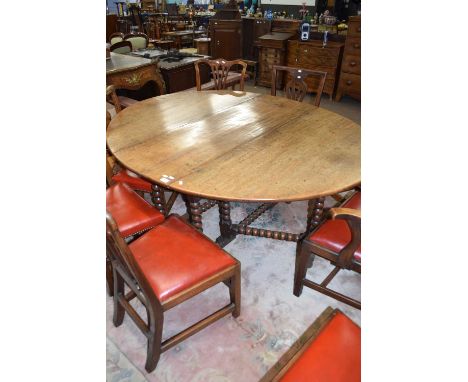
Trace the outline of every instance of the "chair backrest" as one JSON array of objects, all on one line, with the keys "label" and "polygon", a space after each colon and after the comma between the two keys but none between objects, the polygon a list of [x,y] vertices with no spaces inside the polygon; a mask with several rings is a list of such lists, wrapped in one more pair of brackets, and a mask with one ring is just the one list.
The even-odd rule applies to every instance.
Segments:
[{"label": "chair backrest", "polygon": [[106,251],[110,259],[116,261],[121,268],[122,271],[127,274],[128,278],[137,284],[142,293],[144,298],[148,301],[148,297],[152,298],[155,301],[159,301],[149,284],[148,280],[144,276],[133,256],[130,249],[118,230],[116,222],[110,213],[106,210]]},{"label": "chair backrest", "polygon": [[111,45],[124,40],[124,34],[120,32],[114,32],[116,33],[112,33],[109,38],[109,42]]},{"label": "chair backrest", "polygon": [[120,41],[110,46],[110,51],[116,53],[122,53],[120,54],[130,53],[132,50],[132,45],[130,41]]},{"label": "chair backrest", "polygon": [[315,106],[320,106],[321,97],[325,83],[327,73],[325,72],[292,67],[273,65],[272,70],[272,74],[271,95],[276,96],[276,87],[278,75],[278,72],[288,72],[287,81],[284,90],[286,98],[302,102],[307,92],[307,84],[305,81],[305,77],[318,77],[319,81],[316,95],[314,103]]},{"label": "chair backrest", "polygon": [[[112,176],[113,178],[113,173],[112,166],[110,162],[110,158],[111,156],[108,150],[106,150],[106,187],[110,187],[113,183]],[[106,131],[111,120],[111,116],[109,112],[110,111],[106,111]]]},{"label": "chair backrest", "polygon": [[208,65],[211,70],[212,79],[214,82],[215,90],[222,90],[227,88],[227,81],[228,77],[231,67],[236,66],[242,66],[241,76],[239,86],[240,90],[243,91],[244,89],[244,80],[246,73],[247,65],[248,64],[241,60],[237,60],[227,61],[221,58],[213,60],[202,59],[195,62],[196,78],[196,82],[197,90],[201,92],[201,81],[199,65],[201,64]]},{"label": "chair backrest", "polygon": [[122,110],[119,99],[116,93],[116,90],[114,85],[110,85],[106,87],[106,100],[110,100],[113,105],[114,105],[116,113],[120,112]]},{"label": "chair backrest", "polygon": [[147,48],[149,41],[149,40],[148,36],[144,33],[129,33],[124,36],[124,41],[130,41],[132,45],[132,50],[142,49]]}]

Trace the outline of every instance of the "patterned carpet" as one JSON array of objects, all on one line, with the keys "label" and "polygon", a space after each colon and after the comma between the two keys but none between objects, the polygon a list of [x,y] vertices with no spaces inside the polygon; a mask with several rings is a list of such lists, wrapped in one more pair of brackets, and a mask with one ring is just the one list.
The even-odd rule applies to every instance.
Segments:
[{"label": "patterned carpet", "polygon": [[[155,371],[148,375],[144,369],[146,350],[146,339],[127,315],[120,328],[115,328],[112,322],[113,300],[107,296],[107,380],[111,382],[123,381],[198,382],[258,381],[263,375],[327,306],[338,307],[360,325],[360,311],[306,288],[299,299],[292,294],[295,251],[294,243],[245,236],[241,235],[224,248],[241,262],[242,287],[242,305],[240,318],[235,319],[231,316],[225,317],[163,354]],[[163,340],[223,306],[228,300],[227,286],[217,285],[211,289],[176,307],[166,313]],[[305,201],[287,204],[280,204],[263,215],[254,225],[260,228],[280,229],[301,233],[305,227],[307,205]],[[330,286],[340,291],[344,291],[360,299],[360,276],[348,271],[341,271]],[[214,239],[219,235],[218,220],[218,209],[214,207],[203,215],[205,234]],[[232,203],[232,220],[237,223],[250,211],[255,208],[256,204]],[[317,259],[307,275],[314,280],[324,276],[332,267],[324,261]],[[185,214],[185,206],[178,197],[173,212]],[[141,314],[141,306],[134,305]]]}]

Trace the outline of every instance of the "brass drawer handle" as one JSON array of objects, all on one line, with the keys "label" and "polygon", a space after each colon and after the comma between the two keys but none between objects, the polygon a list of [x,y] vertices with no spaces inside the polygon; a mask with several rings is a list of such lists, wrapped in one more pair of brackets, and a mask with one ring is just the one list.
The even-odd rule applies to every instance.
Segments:
[{"label": "brass drawer handle", "polygon": [[350,64],[350,66],[355,66],[356,64],[356,62],[352,61]]},{"label": "brass drawer handle", "polygon": [[352,81],[351,80],[347,80],[346,83],[347,85],[351,85],[352,83]]},{"label": "brass drawer handle", "polygon": [[354,46],[354,48],[359,48],[360,46],[360,44],[356,43],[352,46]]}]

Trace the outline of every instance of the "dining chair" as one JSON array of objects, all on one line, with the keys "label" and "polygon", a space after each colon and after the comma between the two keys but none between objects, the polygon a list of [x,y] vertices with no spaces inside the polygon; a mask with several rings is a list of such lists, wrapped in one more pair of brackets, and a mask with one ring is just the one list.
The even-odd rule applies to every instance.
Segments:
[{"label": "dining chair", "polygon": [[279,76],[278,72],[287,73],[287,81],[284,88],[285,96],[290,99],[302,102],[307,92],[308,86],[305,80],[308,77],[313,77],[315,82],[317,80],[317,90],[314,102],[314,106],[320,106],[321,98],[327,75],[327,73],[325,72],[286,66],[273,65],[272,72],[271,95],[276,97],[276,88]]},{"label": "dining chair", "polygon": [[[348,198],[340,208],[331,208],[329,212],[332,219],[326,219],[309,234],[297,244],[294,283],[294,293],[298,298],[302,293],[304,285],[319,292],[361,310],[361,302],[355,299],[329,288],[328,285],[340,270],[349,270],[361,274],[361,230],[360,226],[361,220],[361,192],[358,191]],[[312,267],[316,255],[330,262],[335,267],[320,284],[306,278],[307,268]]]},{"label": "dining chair", "polygon": [[114,32],[116,33],[112,33],[109,37],[109,43],[112,45],[118,42],[123,41],[124,37],[124,34],[120,32]]},{"label": "dining chair", "polygon": [[[113,322],[116,327],[121,326],[126,312],[147,339],[147,355],[145,368],[148,373],[156,368],[161,354],[229,313],[238,318],[241,308],[240,263],[234,258],[216,245],[212,241],[176,215],[169,216],[166,220],[127,245],[120,234],[116,223],[111,214],[106,212],[106,235],[107,251],[111,258],[114,284],[114,307]],[[230,302],[220,309],[175,335],[163,341],[162,336],[164,321],[164,312],[220,283],[228,285]],[[129,302],[136,297],[146,309],[146,321]],[[125,286],[130,290],[125,294]]]},{"label": "dining chair", "polygon": [[115,43],[110,46],[110,51],[116,53],[124,54],[129,53],[132,51],[132,43],[129,41],[120,41]]},{"label": "dining chair", "polygon": [[[246,73],[247,65],[243,60],[237,60],[227,61],[221,58],[216,60],[201,59],[195,62],[196,80],[196,85],[197,91],[206,90],[221,90],[226,89],[231,86],[233,91],[237,83],[239,84],[240,91],[244,91],[244,81],[247,77]],[[200,65],[207,65],[210,67],[212,80],[205,84],[201,84]],[[236,66],[241,66],[242,68],[241,72],[230,72],[231,68]]]},{"label": "dining chair", "polygon": [[129,33],[124,36],[124,41],[128,41],[131,42],[133,51],[140,49],[144,49],[148,47],[149,40],[148,36],[144,33],[139,32],[137,33]]},{"label": "dining chair", "polygon": [[339,310],[328,307],[284,354],[280,358],[258,382],[296,382],[300,381],[333,382],[361,382],[361,328],[347,316]]},{"label": "dining chair", "polygon": [[[114,218],[121,236],[128,241],[137,238],[143,233],[161,223],[165,220],[165,216],[158,210],[149,204],[126,184],[117,182],[109,186],[106,191],[106,209],[111,213]],[[109,295],[113,297],[113,273],[110,256],[106,255],[106,272],[107,290]]]}]

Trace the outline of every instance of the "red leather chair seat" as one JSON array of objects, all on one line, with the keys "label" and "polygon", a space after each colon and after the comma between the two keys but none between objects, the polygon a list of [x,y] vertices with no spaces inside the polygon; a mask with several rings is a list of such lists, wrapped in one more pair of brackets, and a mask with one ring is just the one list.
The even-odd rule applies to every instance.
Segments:
[{"label": "red leather chair seat", "polygon": [[116,183],[107,189],[106,194],[106,208],[114,218],[121,234],[124,238],[135,234],[141,231],[152,228],[163,222],[165,218],[163,214],[153,207],[137,194],[125,183]]},{"label": "red leather chair seat", "polygon": [[338,312],[318,335],[317,337],[286,373],[280,381],[285,382],[360,382],[361,378],[361,340],[360,336],[361,332],[360,327],[342,313]]},{"label": "red leather chair seat", "polygon": [[191,226],[183,221],[179,216],[172,215],[161,224],[151,230],[130,244],[129,247],[141,269],[154,291],[159,300],[163,302],[180,292],[223,270],[236,264],[235,260],[223,251],[216,245]]},{"label": "red leather chair seat", "polygon": [[112,180],[116,182],[122,182],[128,184],[131,188],[135,190],[147,192],[151,192],[152,187],[151,183],[139,177],[135,177],[128,174],[126,169],[120,171],[112,177]]},{"label": "red leather chair seat", "polygon": [[[340,218],[335,220],[328,220],[318,229],[309,236],[309,240],[323,247],[336,252],[340,252],[351,240],[351,232],[346,222]],[[343,207],[360,210],[361,208],[361,192],[358,192],[341,207]],[[354,256],[357,261],[361,261],[361,247],[359,246],[354,255]]]}]

